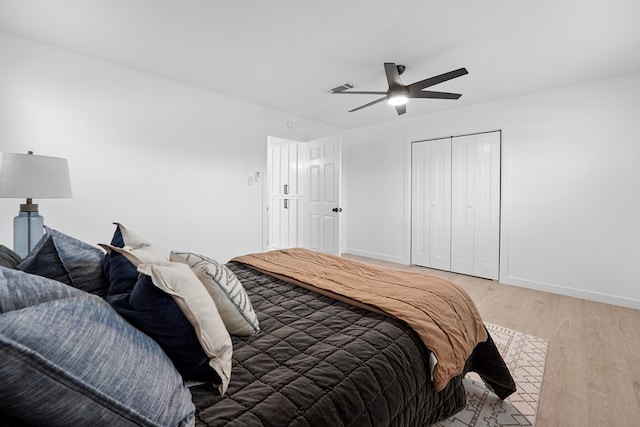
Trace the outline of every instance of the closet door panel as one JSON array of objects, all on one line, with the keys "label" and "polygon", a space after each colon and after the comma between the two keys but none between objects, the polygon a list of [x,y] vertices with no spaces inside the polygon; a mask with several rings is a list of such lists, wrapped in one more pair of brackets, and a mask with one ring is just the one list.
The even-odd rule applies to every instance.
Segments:
[{"label": "closet door panel", "polygon": [[412,236],[411,263],[416,265],[427,266],[430,264],[429,238],[428,229],[430,208],[429,207],[427,190],[428,186],[427,172],[428,150],[428,142],[412,143],[412,187],[411,191],[412,197],[411,232]]},{"label": "closet door panel", "polygon": [[474,135],[453,138],[452,145],[452,215],[451,238],[451,270],[459,273],[472,275],[474,271],[474,254],[475,208],[475,182],[476,177],[475,168],[475,161],[476,155]]},{"label": "closet door panel", "polygon": [[498,279],[499,269],[499,231],[500,209],[500,132],[487,133],[452,138],[452,216],[451,271],[492,279]]},{"label": "closet door panel", "polygon": [[450,270],[451,266],[451,149],[450,139],[444,141],[432,142],[430,146],[429,176],[430,182],[429,192],[430,214],[429,228],[430,242],[430,267],[438,269]]},{"label": "closet door panel", "polygon": [[450,270],[450,263],[451,187],[451,149],[450,138],[438,140],[413,143],[412,150],[412,263],[433,268]]},{"label": "closet door panel", "polygon": [[491,279],[497,280],[499,275],[500,195],[500,132],[476,135],[476,170],[475,187],[476,195],[475,210],[474,275]]}]

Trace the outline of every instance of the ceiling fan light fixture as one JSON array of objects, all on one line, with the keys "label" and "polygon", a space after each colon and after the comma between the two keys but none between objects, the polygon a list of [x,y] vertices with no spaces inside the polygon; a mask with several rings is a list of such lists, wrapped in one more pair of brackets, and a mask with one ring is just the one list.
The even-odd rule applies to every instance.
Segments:
[{"label": "ceiling fan light fixture", "polygon": [[398,106],[407,104],[409,97],[409,92],[406,87],[400,86],[401,87],[397,87],[390,88],[387,94],[387,103],[393,106]]},{"label": "ceiling fan light fixture", "polygon": [[407,104],[408,100],[408,96],[404,94],[400,93],[401,94],[396,94],[388,96],[388,104],[394,106],[403,105]]}]

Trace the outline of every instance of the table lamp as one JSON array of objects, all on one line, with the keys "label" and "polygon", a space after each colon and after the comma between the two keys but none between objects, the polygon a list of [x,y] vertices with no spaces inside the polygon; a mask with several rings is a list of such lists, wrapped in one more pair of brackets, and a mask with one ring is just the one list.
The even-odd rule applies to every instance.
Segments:
[{"label": "table lamp", "polygon": [[26,198],[26,203],[20,205],[20,212],[14,219],[14,249],[22,258],[27,255],[44,235],[44,223],[43,218],[38,212],[38,205],[32,202],[34,198],[71,198],[72,194],[67,159],[36,155],[29,150],[28,154],[6,153],[0,153],[0,198]]}]

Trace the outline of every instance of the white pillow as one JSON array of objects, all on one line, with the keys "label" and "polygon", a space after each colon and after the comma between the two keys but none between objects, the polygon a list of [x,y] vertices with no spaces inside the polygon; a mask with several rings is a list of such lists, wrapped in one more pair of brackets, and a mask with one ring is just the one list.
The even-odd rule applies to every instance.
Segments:
[{"label": "white pillow", "polygon": [[230,334],[240,336],[245,336],[256,334],[260,331],[258,320],[248,296],[242,285],[233,272],[223,265],[207,257],[191,253],[172,251],[169,258],[173,262],[180,262],[188,265],[200,280],[213,299],[225,325]]},{"label": "white pillow", "polygon": [[[131,253],[133,253],[138,261],[138,264],[131,259],[129,259],[136,267],[139,263],[160,264],[168,264],[168,258],[143,238],[130,230],[127,230],[121,223],[113,223],[120,229],[124,244],[124,249]],[[113,246],[104,244],[99,245],[108,251],[113,249]]]},{"label": "white pillow", "polygon": [[150,276],[154,285],[172,296],[182,311],[194,327],[200,343],[204,351],[209,357],[209,364],[218,374],[223,381],[218,390],[222,396],[225,392],[230,380],[232,365],[232,353],[233,349],[231,339],[218,312],[215,304],[198,278],[189,267],[181,263],[171,263],[165,265],[139,264],[137,268],[139,272]]}]

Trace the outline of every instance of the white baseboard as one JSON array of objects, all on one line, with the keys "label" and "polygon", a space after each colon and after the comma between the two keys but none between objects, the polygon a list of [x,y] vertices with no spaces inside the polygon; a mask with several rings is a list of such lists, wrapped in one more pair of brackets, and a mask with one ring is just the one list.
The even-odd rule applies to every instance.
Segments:
[{"label": "white baseboard", "polygon": [[[513,276],[505,277],[501,276],[499,282],[505,284],[567,296],[598,302],[636,309],[640,310],[640,300],[602,293],[542,282],[534,281]],[[400,257],[352,248],[345,248],[343,253],[351,254],[399,264],[409,265],[411,260]]]},{"label": "white baseboard", "polygon": [[613,295],[596,292],[541,282],[533,281],[516,277],[500,277],[500,283],[522,287],[551,293],[574,297],[597,302],[609,304],[636,309],[640,309],[640,300]]},{"label": "white baseboard", "polygon": [[407,265],[409,264],[409,260],[402,257],[398,257],[374,252],[366,251],[350,248],[345,248],[343,253],[347,253],[349,254],[371,258],[384,261]]}]

